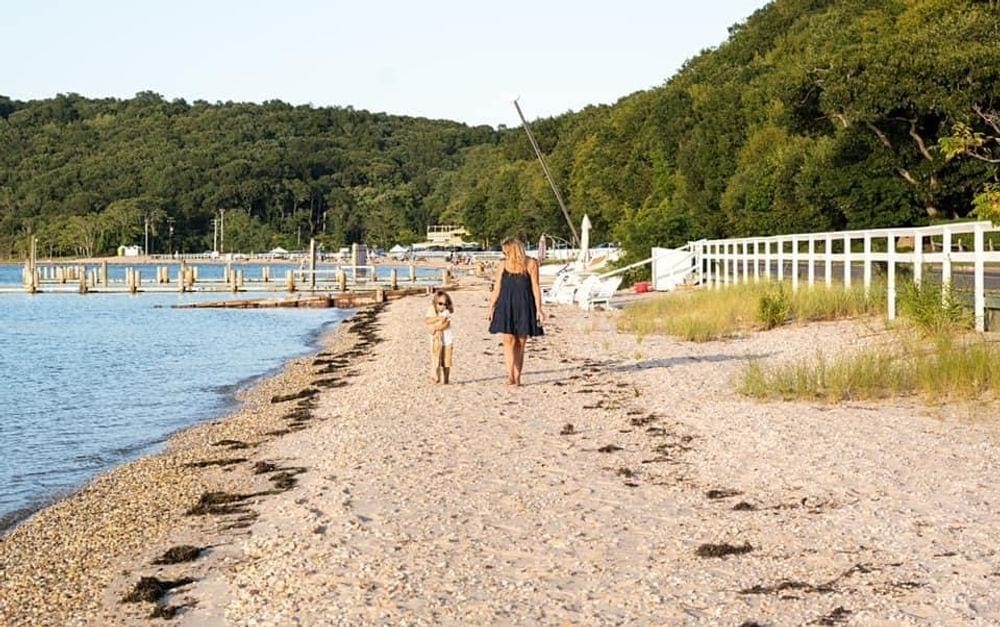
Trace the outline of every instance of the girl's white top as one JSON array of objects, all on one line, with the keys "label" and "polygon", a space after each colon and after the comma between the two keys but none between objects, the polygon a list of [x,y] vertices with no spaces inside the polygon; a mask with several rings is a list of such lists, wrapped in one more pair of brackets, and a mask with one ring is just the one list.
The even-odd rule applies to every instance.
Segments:
[{"label": "girl's white top", "polygon": [[[452,345],[454,336],[452,328],[453,322],[448,327],[442,331],[442,343],[444,346],[448,346]],[[451,321],[452,319],[452,313],[445,309],[439,313],[434,310],[433,304],[428,311],[425,317],[442,317]]]}]

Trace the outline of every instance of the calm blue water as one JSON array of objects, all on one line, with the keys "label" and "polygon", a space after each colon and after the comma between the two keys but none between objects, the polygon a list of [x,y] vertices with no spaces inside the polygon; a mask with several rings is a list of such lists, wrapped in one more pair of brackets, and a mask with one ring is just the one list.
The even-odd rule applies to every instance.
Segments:
[{"label": "calm blue water", "polygon": [[[149,294],[117,295],[0,294],[0,532],[27,513],[77,488],[98,473],[135,457],[156,452],[170,433],[223,414],[233,406],[233,393],[241,386],[279,367],[288,358],[310,352],[324,327],[341,321],[350,313],[337,309],[173,310],[171,304],[233,297],[208,294]],[[0,283],[20,283],[20,267],[0,265]]]}]

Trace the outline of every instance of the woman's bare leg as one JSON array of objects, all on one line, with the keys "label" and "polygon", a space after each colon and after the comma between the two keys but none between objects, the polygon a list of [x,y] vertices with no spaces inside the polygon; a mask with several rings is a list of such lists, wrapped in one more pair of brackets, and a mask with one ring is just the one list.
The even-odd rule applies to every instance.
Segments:
[{"label": "woman's bare leg", "polygon": [[516,343],[517,339],[514,335],[503,333],[502,336],[504,352],[504,359],[508,385],[513,385],[516,381],[514,370]]},{"label": "woman's bare leg", "polygon": [[527,336],[519,336],[514,338],[514,356],[513,375],[514,385],[520,385],[521,373],[523,368],[525,348],[527,340]]}]

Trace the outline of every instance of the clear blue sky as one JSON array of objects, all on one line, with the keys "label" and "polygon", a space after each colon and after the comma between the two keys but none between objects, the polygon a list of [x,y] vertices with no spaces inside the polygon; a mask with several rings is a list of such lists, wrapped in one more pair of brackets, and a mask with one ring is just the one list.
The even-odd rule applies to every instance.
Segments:
[{"label": "clear blue sky", "polygon": [[697,52],[725,41],[728,28],[768,3],[764,0],[610,0],[477,2],[473,0],[350,0],[170,0],[5,0],[0,6],[0,94],[23,101],[73,92],[84,96],[129,98],[139,91],[154,91],[169,99],[260,102],[271,99],[318,106],[344,106],[398,114],[450,119],[472,124],[517,125],[518,119],[510,101],[517,95],[528,119],[556,115],[592,104],[608,104],[632,92],[660,85]]}]

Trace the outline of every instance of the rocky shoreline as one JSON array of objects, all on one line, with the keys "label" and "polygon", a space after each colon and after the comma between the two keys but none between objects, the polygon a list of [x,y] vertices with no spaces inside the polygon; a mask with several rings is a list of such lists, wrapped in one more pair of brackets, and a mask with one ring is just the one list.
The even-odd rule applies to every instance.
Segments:
[{"label": "rocky shoreline", "polygon": [[209,545],[226,544],[252,521],[269,496],[291,488],[303,469],[287,467],[257,459],[255,451],[261,444],[307,427],[314,419],[315,398],[321,390],[342,387],[354,373],[350,365],[371,342],[371,330],[381,306],[366,308],[322,337],[319,352],[289,361],[281,371],[240,394],[238,410],[229,416],[185,430],[171,438],[164,452],[134,461],[98,476],[80,491],[41,510],[0,539],[0,624],[51,625],[129,623],[146,616],[170,617],[176,609],[156,602],[153,609],[121,603],[125,598],[148,601],[155,571],[163,569],[164,546],[183,547],[165,558],[168,562],[184,555],[187,546],[187,559],[204,555]]}]

